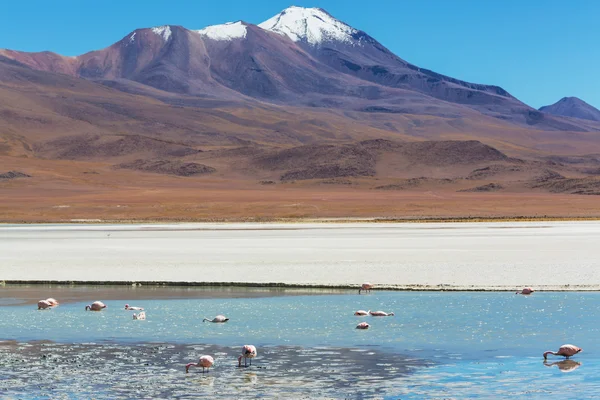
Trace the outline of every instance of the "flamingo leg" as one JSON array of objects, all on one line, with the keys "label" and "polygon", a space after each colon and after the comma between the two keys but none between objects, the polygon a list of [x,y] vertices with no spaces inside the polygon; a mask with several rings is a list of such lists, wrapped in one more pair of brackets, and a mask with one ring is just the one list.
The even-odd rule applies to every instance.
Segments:
[{"label": "flamingo leg", "polygon": [[252,359],[250,359],[250,367],[252,364]]}]

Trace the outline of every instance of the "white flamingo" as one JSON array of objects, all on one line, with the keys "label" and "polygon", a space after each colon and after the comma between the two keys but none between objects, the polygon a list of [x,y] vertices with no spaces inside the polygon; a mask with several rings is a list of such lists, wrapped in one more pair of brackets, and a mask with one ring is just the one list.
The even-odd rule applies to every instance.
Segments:
[{"label": "white flamingo", "polygon": [[125,310],[142,311],[144,311],[144,308],[140,307],[130,306],[127,304],[125,306]]},{"label": "white flamingo", "polygon": [[218,323],[224,323],[230,320],[229,319],[223,315],[217,315],[217,316],[212,319],[212,320],[205,318],[204,317],[203,322],[207,322]]},{"label": "white flamingo", "polygon": [[382,317],[389,316],[394,316],[394,314],[393,312],[387,313],[383,311],[369,311],[369,314],[372,316]]},{"label": "white flamingo", "polygon": [[132,317],[133,317],[134,320],[146,320],[146,316],[145,311],[142,311],[138,314],[134,313]]}]

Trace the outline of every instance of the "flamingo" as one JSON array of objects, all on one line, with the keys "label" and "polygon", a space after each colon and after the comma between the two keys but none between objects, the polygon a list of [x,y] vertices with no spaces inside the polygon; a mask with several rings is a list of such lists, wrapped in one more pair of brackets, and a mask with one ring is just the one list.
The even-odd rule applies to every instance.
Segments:
[{"label": "flamingo", "polygon": [[543,352],[543,356],[545,360],[549,354],[566,357],[567,360],[570,357],[583,351],[582,349],[576,346],[569,344],[564,344],[566,345],[562,345],[559,349],[558,352],[549,351]]},{"label": "flamingo", "polygon": [[57,306],[59,304],[58,301],[53,298],[49,298],[45,300],[49,303],[50,303],[51,306]]},{"label": "flamingo", "polygon": [[370,325],[366,322],[363,322],[359,323],[356,327],[356,329],[369,329]]},{"label": "flamingo", "polygon": [[363,283],[359,289],[358,293],[361,294],[361,291],[366,291],[370,292],[373,287],[374,286],[370,283],[366,282],[367,283]]},{"label": "flamingo", "polygon": [[138,319],[142,321],[145,321],[146,319],[146,311],[140,311],[140,313],[139,314],[133,313],[133,319]]},{"label": "flamingo", "polygon": [[209,372],[209,368],[213,366],[214,362],[214,360],[212,356],[208,355],[202,355],[199,359],[198,363],[196,364],[192,363],[188,363],[186,366],[186,373],[188,373],[190,367],[202,367],[203,369],[203,374],[204,372],[206,367],[207,371],[206,372]]},{"label": "flamingo", "polygon": [[100,311],[105,308],[107,308],[107,307],[103,302],[99,301],[96,301],[91,304],[92,305],[87,305],[85,308],[86,311],[90,310],[93,311]]},{"label": "flamingo", "polygon": [[52,304],[46,300],[41,300],[37,302],[38,308],[38,310],[43,309],[47,309],[52,307]]},{"label": "flamingo", "polygon": [[257,351],[255,346],[251,345],[244,345],[242,349],[242,353],[238,358],[238,367],[241,367],[241,363],[242,357],[245,361],[245,365],[247,368],[247,359],[250,359],[250,365],[252,365],[252,358],[256,357],[257,355]]},{"label": "flamingo", "polygon": [[144,311],[144,308],[140,307],[129,306],[127,303],[125,306],[125,310],[142,311]]},{"label": "flamingo", "polygon": [[388,316],[394,316],[394,314],[393,312],[387,313],[383,311],[373,311],[375,312],[369,311],[369,314],[372,316],[377,316],[381,317]]},{"label": "flamingo", "polygon": [[145,311],[142,311],[138,314],[134,313],[132,317],[133,317],[134,320],[146,320],[146,316]]},{"label": "flamingo", "polygon": [[526,287],[521,290],[522,291],[517,291],[515,294],[529,295],[533,293],[535,291],[530,287]]},{"label": "flamingo", "polygon": [[364,316],[369,315],[370,311],[358,310],[359,311],[355,311],[354,315],[357,316]]},{"label": "flamingo", "polygon": [[216,322],[214,323],[222,322],[226,322],[230,319],[223,315],[218,315],[212,319],[205,318],[201,321],[203,322],[207,322],[205,321],[211,322]]}]

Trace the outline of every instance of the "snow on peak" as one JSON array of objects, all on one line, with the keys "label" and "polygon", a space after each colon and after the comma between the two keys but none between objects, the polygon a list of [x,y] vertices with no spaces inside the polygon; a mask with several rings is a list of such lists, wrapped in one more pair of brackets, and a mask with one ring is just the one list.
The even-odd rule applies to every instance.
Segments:
[{"label": "snow on peak", "polygon": [[307,8],[291,6],[280,13],[258,25],[263,29],[277,33],[288,37],[295,42],[303,41],[313,45],[318,45],[324,42],[331,41],[335,41],[353,44],[357,41],[353,36],[359,32],[359,31],[344,23],[334,18],[325,11],[319,8]]},{"label": "snow on peak", "polygon": [[225,40],[229,40],[245,38],[247,33],[247,26],[241,20],[236,22],[229,22],[224,24],[216,25],[209,26],[197,31],[196,32],[211,39],[220,41]]},{"label": "snow on peak", "polygon": [[171,30],[170,26],[166,25],[167,26],[163,26],[155,27],[151,28],[152,32],[159,36],[161,36],[165,42],[168,41],[171,36]]}]

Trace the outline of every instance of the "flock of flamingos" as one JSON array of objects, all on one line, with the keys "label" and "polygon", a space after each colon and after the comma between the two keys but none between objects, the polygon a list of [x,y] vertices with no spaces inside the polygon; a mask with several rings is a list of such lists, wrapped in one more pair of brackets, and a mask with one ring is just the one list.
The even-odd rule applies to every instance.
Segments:
[{"label": "flock of flamingos", "polygon": [[[582,349],[574,345],[566,344],[561,346],[557,352],[547,351],[542,354],[546,361],[548,355],[562,356],[568,359],[572,356],[581,352]],[[257,348],[253,345],[243,345],[241,354],[238,358],[238,367],[241,367],[242,358],[244,361],[244,366],[248,367],[248,358],[250,362],[252,366],[252,358],[257,357]],[[185,368],[187,374],[191,367],[195,367],[202,368],[202,372],[208,372],[214,363],[214,358],[209,355],[202,355],[197,363],[188,363]],[[394,316],[393,312],[388,313],[383,311],[370,311],[358,310],[353,314],[357,316],[366,316],[368,315],[377,317]],[[129,306],[127,303],[124,310],[139,311],[131,316],[135,320],[146,320],[146,315],[144,309],[140,307]],[[50,309],[59,305],[58,301],[53,298],[38,301],[38,310]],[[102,301],[96,301],[85,307],[85,311],[101,311],[107,307]],[[218,315],[212,319],[203,318],[203,322],[222,323],[229,321],[229,318],[222,315]],[[363,292],[369,293],[374,286],[369,283],[363,283],[358,291],[359,295]],[[527,287],[515,293],[523,295],[530,295],[534,293],[533,288]],[[355,329],[369,329],[370,325],[366,322],[360,322]]]}]

